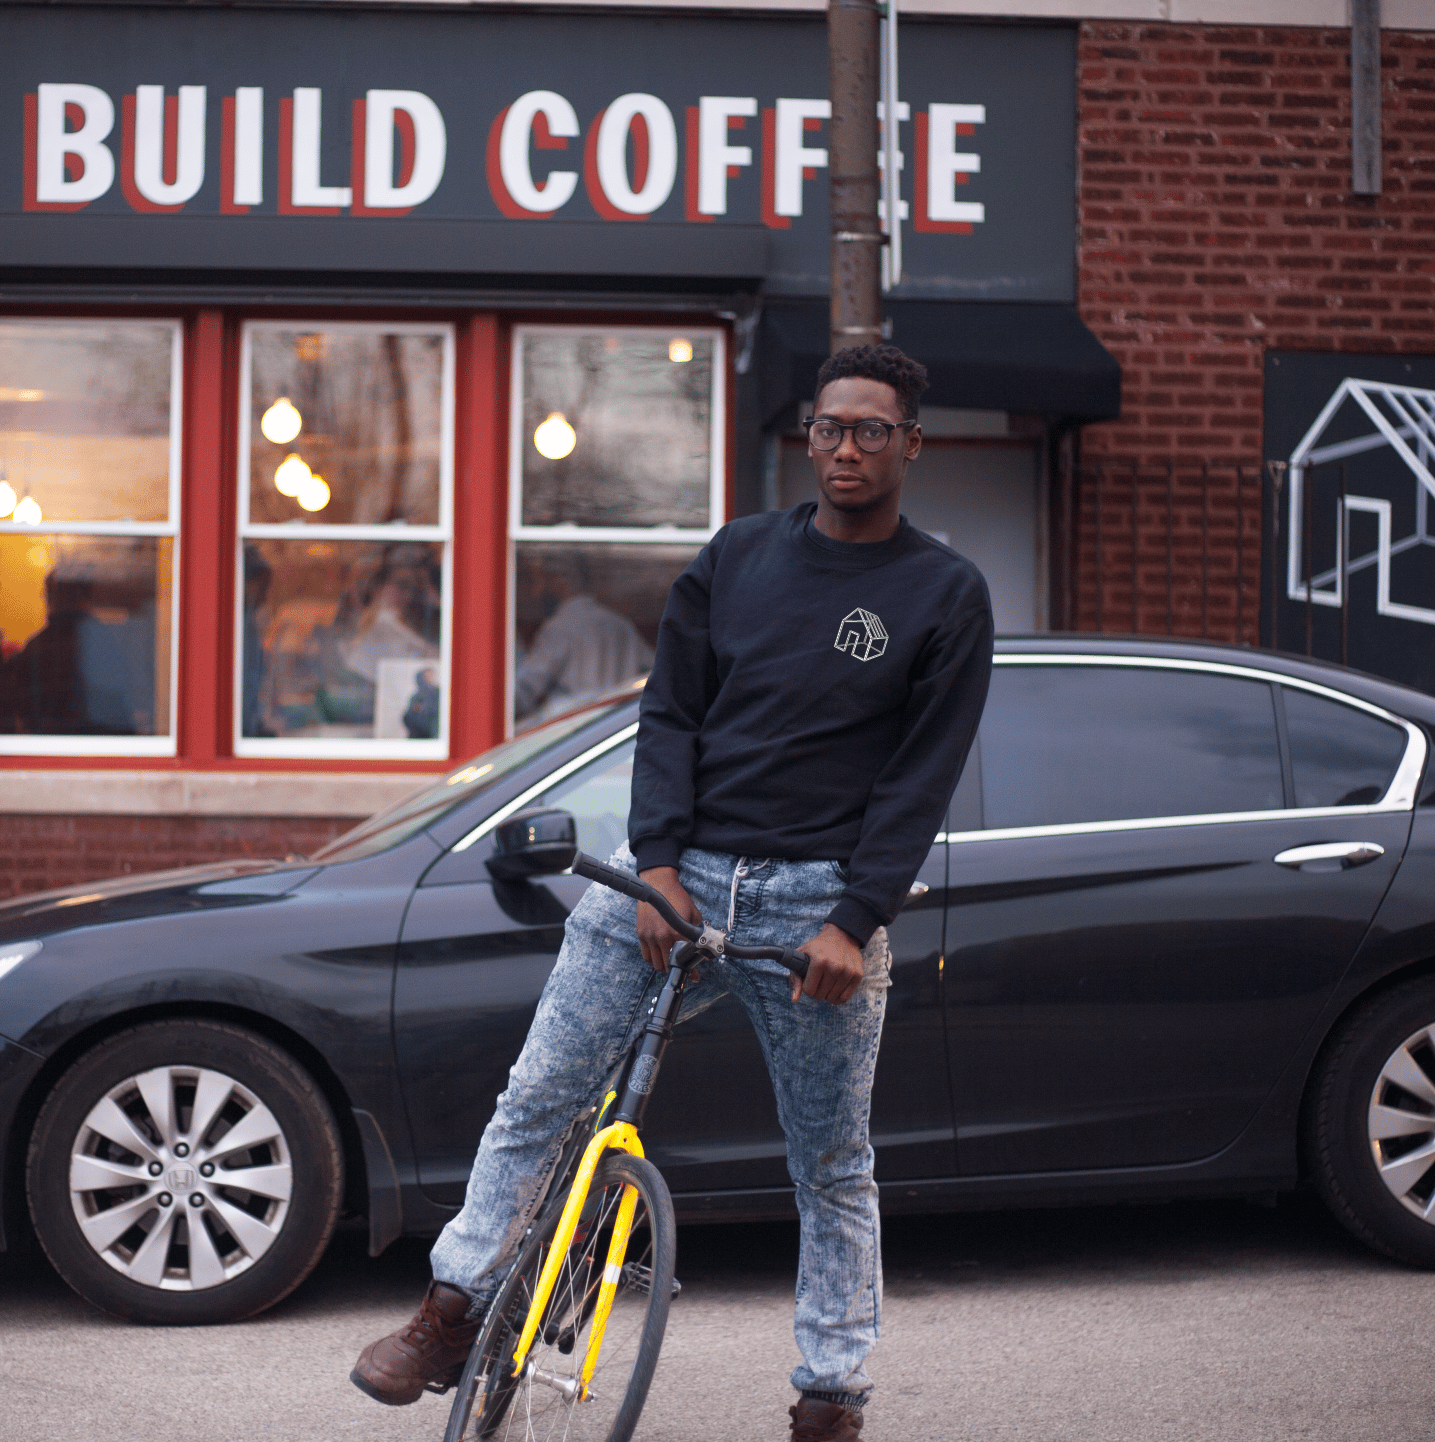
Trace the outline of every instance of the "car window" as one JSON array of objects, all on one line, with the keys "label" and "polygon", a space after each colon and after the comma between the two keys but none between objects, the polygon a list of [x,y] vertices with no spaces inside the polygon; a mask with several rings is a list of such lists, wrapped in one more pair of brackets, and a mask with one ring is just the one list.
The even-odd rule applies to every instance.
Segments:
[{"label": "car window", "polygon": [[1284,801],[1274,703],[1270,684],[1207,673],[1126,667],[997,666],[980,728],[980,766],[984,826],[996,828],[1279,809]]},{"label": "car window", "polygon": [[1408,739],[1404,729],[1351,707],[1290,687],[1282,687],[1296,799],[1299,808],[1373,804],[1385,793],[1404,754]]},{"label": "car window", "polygon": [[501,743],[448,775],[381,812],[313,854],[311,860],[327,862],[357,860],[394,846],[440,819],[447,812],[497,782],[534,757],[628,700],[624,696],[573,713]]},{"label": "car window", "polygon": [[630,739],[564,779],[531,803],[533,807],[544,806],[560,807],[575,816],[580,850],[605,862],[626,839],[636,741]]}]

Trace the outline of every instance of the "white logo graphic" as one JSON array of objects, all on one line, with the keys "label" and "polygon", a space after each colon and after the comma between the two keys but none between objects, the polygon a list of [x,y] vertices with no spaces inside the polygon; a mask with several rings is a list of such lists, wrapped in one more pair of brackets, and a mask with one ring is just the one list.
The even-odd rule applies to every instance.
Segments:
[{"label": "white logo graphic", "polygon": [[857,607],[842,619],[834,644],[836,649],[848,653],[860,661],[864,662],[884,655],[889,635],[875,613]]},{"label": "white logo graphic", "polygon": [[[1342,606],[1342,579],[1375,565],[1377,578],[1377,614],[1435,625],[1435,609],[1392,600],[1392,561],[1404,552],[1435,545],[1428,528],[1429,499],[1435,494],[1435,391],[1346,377],[1289,458],[1289,527],[1286,592],[1290,599],[1336,608]],[[1305,571],[1313,568],[1305,554],[1306,471],[1389,445],[1414,480],[1415,530],[1396,540],[1391,499],[1351,494],[1336,502],[1336,565],[1307,579]],[[1376,429],[1363,437],[1315,446],[1349,400],[1357,404]],[[1350,544],[1350,513],[1372,514],[1377,520],[1377,549],[1347,559],[1343,554]],[[1408,578],[1411,567],[1409,561],[1402,570]]]}]

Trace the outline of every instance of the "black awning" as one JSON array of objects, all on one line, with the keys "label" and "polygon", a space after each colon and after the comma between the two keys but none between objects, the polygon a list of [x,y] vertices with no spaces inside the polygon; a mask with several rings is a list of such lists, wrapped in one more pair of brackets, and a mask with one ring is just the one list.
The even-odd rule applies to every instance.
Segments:
[{"label": "black awning", "polygon": [[[1038,414],[1074,421],[1111,420],[1120,414],[1121,373],[1119,364],[1081,320],[1074,305],[897,300],[883,306],[892,323],[892,341],[927,366],[932,387],[922,399],[925,405]],[[759,372],[764,423],[769,423],[790,405],[813,399],[817,371],[828,353],[828,307],[826,301],[773,301],[764,308],[759,337]]]}]

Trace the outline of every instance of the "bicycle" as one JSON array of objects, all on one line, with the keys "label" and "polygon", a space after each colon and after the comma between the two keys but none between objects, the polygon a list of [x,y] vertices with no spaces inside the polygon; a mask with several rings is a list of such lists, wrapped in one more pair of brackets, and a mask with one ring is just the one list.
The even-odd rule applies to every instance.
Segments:
[{"label": "bicycle", "polygon": [[717,928],[687,922],[652,886],[577,851],[571,816],[552,811],[515,817],[507,824],[509,880],[562,870],[566,852],[573,872],[653,906],[685,941],[674,948],[665,982],[603,1102],[580,1114],[564,1147],[544,1202],[490,1307],[457,1385],[444,1442],[516,1438],[537,1442],[555,1438],[628,1442],[640,1416],[655,1370],[671,1301],[681,1288],[675,1280],[675,1224],[671,1198],[661,1174],[644,1156],[638,1132],[677,1019],[685,986],[694,968],[723,956],[774,960],[805,977],[808,958],[786,947],[733,945]]}]

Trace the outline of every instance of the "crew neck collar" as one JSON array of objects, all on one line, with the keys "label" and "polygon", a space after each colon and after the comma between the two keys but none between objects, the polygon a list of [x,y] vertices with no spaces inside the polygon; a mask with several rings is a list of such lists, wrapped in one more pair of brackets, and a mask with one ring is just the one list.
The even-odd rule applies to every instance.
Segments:
[{"label": "crew neck collar", "polygon": [[899,517],[898,529],[885,540],[874,542],[845,542],[825,536],[815,526],[816,502],[808,502],[796,508],[794,516],[796,536],[799,543],[812,559],[827,565],[836,563],[847,569],[866,569],[886,563],[905,550],[913,530],[905,517]]}]

